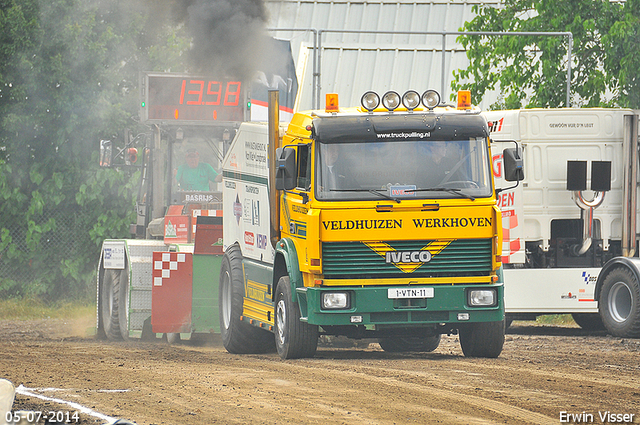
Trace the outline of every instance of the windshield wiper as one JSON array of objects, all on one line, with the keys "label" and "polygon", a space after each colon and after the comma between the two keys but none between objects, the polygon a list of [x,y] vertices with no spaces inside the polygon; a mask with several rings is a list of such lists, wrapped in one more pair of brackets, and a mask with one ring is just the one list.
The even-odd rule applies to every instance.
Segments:
[{"label": "windshield wiper", "polygon": [[392,197],[383,192],[378,191],[380,190],[368,189],[331,189],[328,191],[347,192],[368,192],[382,197],[389,200],[394,201],[398,203],[401,203],[400,199]]},{"label": "windshield wiper", "polygon": [[404,192],[428,192],[435,191],[446,192],[458,195],[467,199],[474,200],[477,198],[462,192],[462,189],[456,188],[434,187],[436,188],[430,188],[408,189]]}]

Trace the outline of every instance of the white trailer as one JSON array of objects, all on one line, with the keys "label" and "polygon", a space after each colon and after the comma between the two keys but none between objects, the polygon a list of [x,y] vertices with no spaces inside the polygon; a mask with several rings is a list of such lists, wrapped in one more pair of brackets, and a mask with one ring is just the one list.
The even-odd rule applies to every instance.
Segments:
[{"label": "white trailer", "polygon": [[615,336],[640,337],[640,275],[637,245],[636,223],[640,217],[637,205],[638,180],[638,112],[627,109],[586,109],[531,109],[484,112],[491,130],[494,170],[497,186],[508,187],[501,179],[501,158],[499,152],[514,141],[523,147],[525,179],[518,187],[498,193],[497,201],[503,216],[503,257],[505,288],[505,310],[508,319],[530,319],[543,314],[571,313],[578,324],[586,328],[595,328],[603,324]]},{"label": "white trailer", "polygon": [[268,128],[267,123],[252,122],[241,124],[230,150],[223,163],[224,177],[223,199],[227,200],[223,205],[223,214],[234,219],[230,220],[224,220],[224,248],[225,252],[234,242],[238,244],[244,256],[256,261],[272,264],[274,258],[275,250],[269,241],[270,235],[270,214],[268,184],[269,175],[268,162]]}]

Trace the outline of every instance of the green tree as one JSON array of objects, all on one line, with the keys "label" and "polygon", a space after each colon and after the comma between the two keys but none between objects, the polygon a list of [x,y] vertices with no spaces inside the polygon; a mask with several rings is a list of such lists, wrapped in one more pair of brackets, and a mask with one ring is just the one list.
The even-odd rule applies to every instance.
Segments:
[{"label": "green tree", "polygon": [[137,173],[98,169],[97,151],[99,139],[122,140],[126,126],[140,132],[147,130],[136,123],[138,100],[136,87],[140,70],[182,71],[184,66],[177,59],[188,46],[188,40],[166,15],[147,12],[151,0],[120,2],[104,0],[0,0],[0,218],[0,296],[36,294],[51,299],[66,297],[91,297],[94,293],[94,277],[100,242],[106,237],[127,237],[129,224],[134,221],[133,197],[137,183]]},{"label": "green tree", "polygon": [[[640,0],[629,0],[622,2],[612,2],[605,0],[506,0],[497,8],[481,4],[474,6],[475,18],[465,24],[461,31],[534,32],[571,32],[573,36],[571,95],[571,106],[614,106],[640,108]],[[493,108],[554,107],[566,106],[567,41],[561,37],[537,36],[464,36],[458,38],[467,51],[470,67],[454,72],[453,90],[464,88],[471,90],[477,104],[488,90],[499,90],[501,100]]]}]

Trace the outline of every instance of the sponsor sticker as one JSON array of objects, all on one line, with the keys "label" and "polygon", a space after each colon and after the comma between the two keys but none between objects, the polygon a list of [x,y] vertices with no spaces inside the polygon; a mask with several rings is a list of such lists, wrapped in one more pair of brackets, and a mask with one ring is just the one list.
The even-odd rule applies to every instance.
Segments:
[{"label": "sponsor sticker", "polygon": [[392,197],[415,197],[416,193],[415,191],[417,187],[414,185],[393,185],[389,187],[389,195]]}]

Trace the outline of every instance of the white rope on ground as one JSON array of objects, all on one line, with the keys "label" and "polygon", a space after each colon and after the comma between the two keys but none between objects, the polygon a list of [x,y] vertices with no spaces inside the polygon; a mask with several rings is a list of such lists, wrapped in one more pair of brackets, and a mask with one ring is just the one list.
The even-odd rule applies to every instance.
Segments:
[{"label": "white rope on ground", "polygon": [[33,392],[33,389],[25,387],[21,384],[16,388],[15,392],[24,396],[33,397],[48,401],[70,406],[71,408],[75,409],[84,414],[92,416],[98,418],[102,420],[107,421],[107,424],[115,424],[118,420],[118,418],[114,418],[100,413],[93,410],[87,407],[81,405],[77,403],[55,398],[50,397],[46,396]]}]

